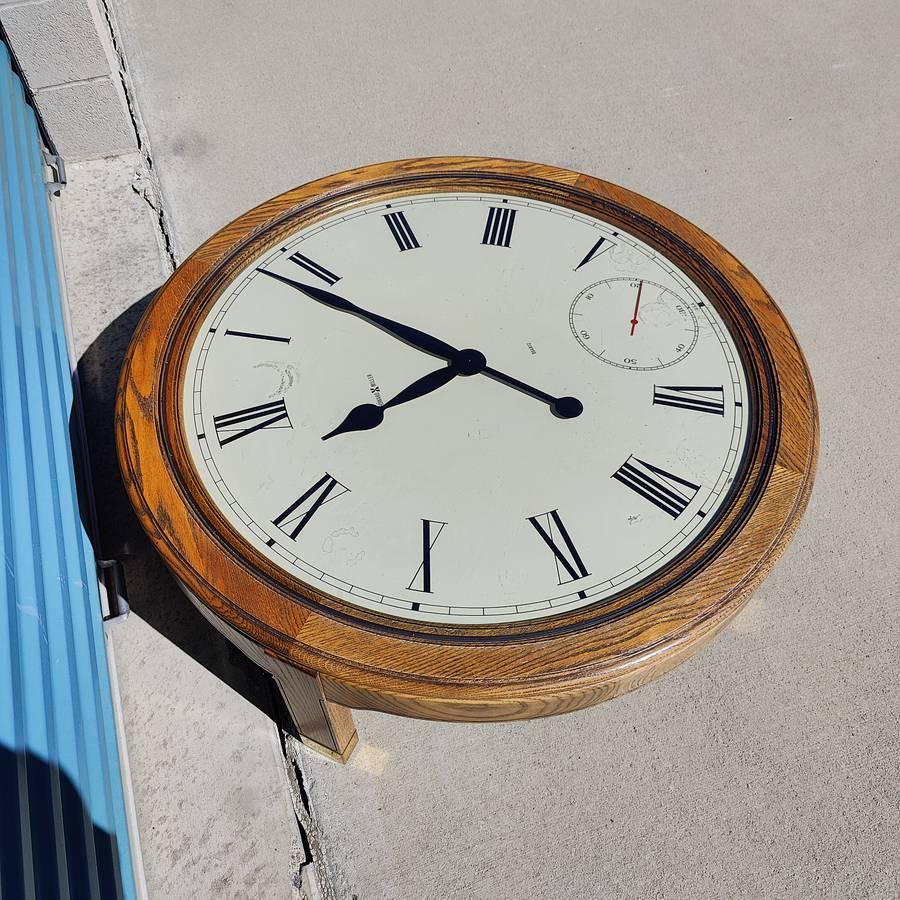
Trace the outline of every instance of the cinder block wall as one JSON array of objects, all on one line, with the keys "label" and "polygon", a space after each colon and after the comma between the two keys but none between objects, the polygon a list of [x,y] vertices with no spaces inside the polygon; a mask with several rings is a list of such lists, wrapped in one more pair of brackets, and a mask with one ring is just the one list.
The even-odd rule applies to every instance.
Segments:
[{"label": "cinder block wall", "polygon": [[118,60],[100,0],[0,0],[0,21],[46,127],[56,145],[57,152],[68,161],[117,155],[138,149],[121,79]]}]

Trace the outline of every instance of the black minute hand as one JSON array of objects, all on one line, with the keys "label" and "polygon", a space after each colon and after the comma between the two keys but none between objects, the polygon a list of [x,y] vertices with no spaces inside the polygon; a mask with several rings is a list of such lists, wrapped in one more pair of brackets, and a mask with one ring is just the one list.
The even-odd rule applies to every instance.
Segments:
[{"label": "black minute hand", "polygon": [[505,384],[525,394],[548,404],[553,414],[558,418],[568,419],[578,417],[583,412],[583,405],[577,398],[569,396],[555,397],[533,386],[490,367],[484,367],[481,371],[486,376],[501,383]]},{"label": "black minute hand", "polygon": [[267,270],[260,268],[258,271],[290,286],[324,305],[354,315],[379,327],[393,336],[424,352],[449,361],[455,358],[459,352],[456,348],[441,340],[415,328],[397,322],[362,308],[351,302],[331,292],[314,286],[301,283]]}]

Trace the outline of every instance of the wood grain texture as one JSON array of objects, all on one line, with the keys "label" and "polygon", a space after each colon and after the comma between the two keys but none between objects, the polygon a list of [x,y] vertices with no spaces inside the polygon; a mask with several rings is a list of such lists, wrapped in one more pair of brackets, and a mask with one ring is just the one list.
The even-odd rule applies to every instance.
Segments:
[{"label": "wood grain texture", "polygon": [[357,735],[350,711],[345,707],[328,700],[323,692],[320,675],[309,673],[275,659],[273,665],[275,680],[302,741],[342,762],[347,760],[357,742]]},{"label": "wood grain texture", "polygon": [[[605,700],[641,685],[689,657],[735,615],[784,550],[798,524],[812,485],[818,442],[818,420],[812,381],[797,342],[778,308],[754,277],[712,238],[671,211],[625,189],[585,175],[538,164],[492,159],[448,157],[387,163],[342,173],[290,190],[237,218],[194,252],[161,289],[136,330],[120,379],[117,410],[118,453],[125,483],[140,520],[164,559],[206,612],[265,659],[319,674],[322,694],[335,703],[427,718],[458,720],[510,719],[555,714]],[[602,603],[542,620],[499,626],[420,625],[360,609],[323,594],[278,569],[232,530],[203,491],[189,458],[181,424],[180,395],[188,351],[205,312],[239,268],[298,228],[358,205],[429,190],[500,192],[554,202],[605,219],[650,244],[678,264],[699,286],[729,326],[748,375],[754,422],[745,463],[730,502],[702,539],[648,581]]]}]

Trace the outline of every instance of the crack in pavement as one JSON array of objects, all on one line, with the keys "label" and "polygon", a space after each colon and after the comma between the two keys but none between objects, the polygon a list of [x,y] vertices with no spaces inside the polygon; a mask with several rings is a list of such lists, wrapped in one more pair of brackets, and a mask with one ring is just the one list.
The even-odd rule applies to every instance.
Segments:
[{"label": "crack in pavement", "polygon": [[169,223],[162,201],[162,189],[155,171],[149,140],[138,112],[128,67],[118,34],[118,30],[108,0],[98,0],[102,10],[109,38],[115,53],[118,64],[118,72],[138,150],[144,162],[146,169],[145,173],[136,172],[132,188],[148,205],[155,216],[161,247],[167,258],[172,272],[178,265],[174,245],[174,235]]},{"label": "crack in pavement", "polygon": [[335,881],[322,843],[315,816],[305,787],[306,781],[301,760],[301,745],[294,737],[279,729],[291,798],[300,831],[305,858],[300,864],[295,875],[294,885],[299,892],[300,900],[341,900],[335,888]]}]

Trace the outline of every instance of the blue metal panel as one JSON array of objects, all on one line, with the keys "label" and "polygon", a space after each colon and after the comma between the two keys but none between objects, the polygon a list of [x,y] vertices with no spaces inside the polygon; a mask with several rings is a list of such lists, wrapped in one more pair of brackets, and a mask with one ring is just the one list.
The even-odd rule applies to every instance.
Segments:
[{"label": "blue metal panel", "polygon": [[133,898],[134,883],[93,550],[81,519],[70,437],[73,391],[35,116],[11,67],[7,48],[0,42],[0,549],[3,555],[0,571],[0,898]]}]

